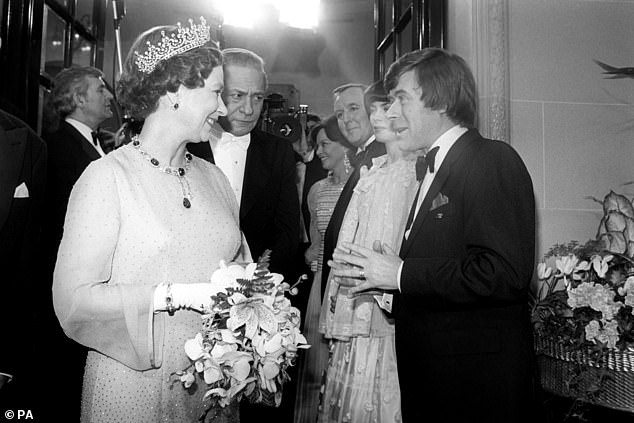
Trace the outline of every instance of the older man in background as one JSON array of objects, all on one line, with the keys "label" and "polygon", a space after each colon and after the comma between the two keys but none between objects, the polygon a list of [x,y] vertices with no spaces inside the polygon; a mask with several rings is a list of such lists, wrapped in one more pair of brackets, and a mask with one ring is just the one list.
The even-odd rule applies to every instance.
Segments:
[{"label": "older man in background", "polygon": [[[365,165],[370,168],[372,164],[372,159],[386,153],[385,145],[375,140],[372,127],[369,118],[369,114],[364,105],[364,92],[366,87],[362,84],[350,83],[338,87],[333,90],[334,112],[342,133],[350,143],[357,147],[357,151],[354,157],[350,159],[354,169],[344,187],[335,207],[324,237],[324,249],[323,262],[327,263],[331,258],[337,243],[340,228],[354,189],[359,179],[361,167]],[[325,290],[329,275],[329,271],[323,271],[322,276],[322,297]]]},{"label": "older man in background", "polygon": [[[105,155],[97,134],[99,125],[112,116],[111,105],[112,95],[105,84],[102,71],[92,67],[72,67],[60,71],[54,79],[51,95],[51,103],[59,120],[57,131],[42,135],[48,146],[48,176],[46,194],[47,211],[45,216],[42,236],[44,253],[43,278],[48,287],[52,286],[52,278],[58,250],[62,235],[67,206],[72,188],[83,172],[90,163]],[[63,373],[67,388],[63,390],[49,390],[46,395],[60,410],[64,409],[65,417],[70,421],[79,421],[82,385],[87,349],[79,344],[66,337],[56,319],[49,293],[46,312],[47,318],[44,322],[47,326],[47,330],[43,331],[47,340],[48,361]]]},{"label": "older man in background", "polygon": [[[295,276],[295,265],[293,260],[299,246],[299,203],[296,185],[296,169],[293,149],[289,141],[262,131],[256,128],[264,102],[267,80],[263,60],[254,52],[238,48],[223,49],[224,90],[222,96],[227,108],[227,114],[218,120],[223,130],[208,142],[187,145],[190,152],[217,165],[228,178],[240,207],[240,225],[255,261],[267,249],[271,249],[270,271],[284,274],[289,283]],[[292,421],[294,387],[285,387],[285,394],[280,409],[243,403],[241,407],[241,421]]]}]

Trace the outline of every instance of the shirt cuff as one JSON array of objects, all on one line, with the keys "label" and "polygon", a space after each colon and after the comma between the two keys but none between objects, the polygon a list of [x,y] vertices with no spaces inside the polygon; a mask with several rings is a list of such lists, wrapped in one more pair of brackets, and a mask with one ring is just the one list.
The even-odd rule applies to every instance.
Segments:
[{"label": "shirt cuff", "polygon": [[401,292],[401,275],[404,262],[405,261],[401,261],[397,274],[397,284],[399,292]]},{"label": "shirt cuff", "polygon": [[166,305],[167,288],[167,284],[159,284],[156,288],[154,292],[153,301],[153,308],[154,312],[162,311],[166,310],[167,304]]}]

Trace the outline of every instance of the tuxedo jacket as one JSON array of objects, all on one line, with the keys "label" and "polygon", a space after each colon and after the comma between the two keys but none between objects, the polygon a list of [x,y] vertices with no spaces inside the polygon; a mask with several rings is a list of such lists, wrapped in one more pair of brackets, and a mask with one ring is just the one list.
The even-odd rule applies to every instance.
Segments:
[{"label": "tuxedo jacket", "polygon": [[[240,209],[240,226],[249,246],[253,259],[257,260],[266,249],[271,249],[270,271],[281,273],[291,282],[290,278],[294,278],[294,260],[299,244],[299,203],[296,185],[296,170],[293,150],[289,141],[268,133],[255,129],[251,133],[251,140],[247,151]],[[190,143],[187,147],[192,154],[214,163],[213,154],[209,142]]]},{"label": "tuxedo jacket", "polygon": [[507,143],[483,139],[473,128],[462,135],[450,149],[422,203],[409,235],[402,245],[400,255],[403,260],[400,288],[393,305],[396,322],[396,349],[402,400],[403,421],[407,423],[439,418],[446,421],[524,422],[529,418],[532,398],[532,341],[527,304],[527,292],[534,266],[535,230],[535,211],[532,181],[520,157]]},{"label": "tuxedo jacket", "polygon": [[88,165],[93,161],[101,157],[92,144],[76,129],[66,121],[61,121],[57,131],[43,136],[47,143],[49,159],[48,163],[48,182],[46,199],[48,210],[44,234],[45,247],[49,253],[49,267],[54,266],[57,250],[62,237],[64,221],[68,202],[73,186]]},{"label": "tuxedo jacket", "polygon": [[[38,249],[46,179],[46,145],[26,124],[13,116],[0,110],[0,275],[3,303],[0,309],[0,372],[12,374],[15,379],[8,385],[20,384],[33,366],[34,361],[33,351],[36,343],[41,347],[39,334],[40,325],[36,326],[36,318],[42,305],[43,297],[50,288],[39,284],[36,272],[38,261]],[[23,186],[22,193],[15,197],[18,186]],[[32,389],[33,381],[29,379],[26,384]],[[0,390],[0,398],[4,394]]]},{"label": "tuxedo jacket", "polygon": [[[385,144],[374,140],[366,148],[361,159],[346,183],[339,197],[332,214],[324,236],[324,246],[323,257],[324,269],[329,269],[327,262],[332,259],[332,256],[337,244],[339,233],[346,211],[356,185],[360,177],[360,168],[364,165],[369,168],[372,166],[372,159],[386,154]],[[322,271],[321,290],[322,300],[325,291],[330,271]]]}]

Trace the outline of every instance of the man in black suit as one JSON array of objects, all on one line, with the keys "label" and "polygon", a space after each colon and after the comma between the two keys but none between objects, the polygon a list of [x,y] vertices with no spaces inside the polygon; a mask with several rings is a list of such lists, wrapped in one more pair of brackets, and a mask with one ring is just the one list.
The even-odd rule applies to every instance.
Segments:
[{"label": "man in black suit", "polygon": [[[47,144],[49,156],[48,167],[48,180],[46,200],[48,208],[43,231],[43,247],[45,251],[43,271],[45,281],[52,287],[52,278],[59,246],[62,236],[67,206],[72,188],[89,163],[105,155],[95,132],[101,123],[113,115],[109,105],[113,95],[107,90],[101,70],[90,67],[73,67],[62,70],[55,76],[51,96],[52,104],[60,120],[58,130],[43,136]],[[47,395],[54,399],[58,407],[63,408],[69,420],[79,420],[82,384],[87,349],[81,345],[66,337],[58,323],[52,305],[52,297],[47,307],[47,323],[51,325],[46,334],[51,347],[52,359],[58,368],[63,369],[68,385],[68,390],[54,390]]]},{"label": "man in black suit", "polygon": [[[266,249],[271,249],[270,271],[284,274],[286,280],[292,283],[295,267],[294,259],[299,245],[299,203],[296,185],[296,169],[293,149],[289,141],[259,130],[256,126],[262,109],[267,83],[263,60],[251,51],[238,48],[223,49],[224,88],[222,96],[227,108],[227,114],[218,120],[223,130],[208,142],[188,144],[188,150],[193,154],[216,164],[227,177],[240,206],[240,224],[253,258],[257,260]],[[279,409],[241,402],[241,420],[246,421],[292,421],[294,393],[294,386],[285,386],[282,404]]]},{"label": "man in black suit", "polygon": [[426,159],[420,161],[421,186],[411,210],[411,222],[405,230],[405,238],[398,255],[387,245],[375,245],[373,251],[346,243],[334,255],[333,269],[336,275],[358,278],[352,293],[373,289],[392,290],[395,294],[391,305],[390,294],[376,295],[376,299],[386,309],[392,307],[396,322],[396,352],[402,399],[402,416],[405,423],[424,421],[533,422],[532,343],[527,291],[534,267],[535,211],[532,181],[519,155],[507,143],[484,139],[474,127],[477,99],[474,79],[464,59],[440,49],[425,49],[407,53],[391,66],[385,78],[385,85],[394,101],[388,113],[396,132],[409,140],[408,150],[426,152]]},{"label": "man in black suit", "polygon": [[52,253],[53,264],[61,238],[66,209],[71,190],[77,180],[89,163],[101,157],[105,154],[96,137],[95,131],[102,122],[112,116],[110,106],[111,94],[106,87],[101,70],[90,67],[73,67],[62,70],[55,78],[51,95],[53,107],[60,120],[57,131],[43,135],[48,147],[49,155],[47,201],[50,207],[50,213],[46,228],[46,240]]},{"label": "man in black suit", "polygon": [[240,207],[240,225],[249,246],[253,259],[257,260],[266,249],[271,249],[270,271],[281,273],[288,279],[294,276],[291,257],[295,257],[299,242],[299,201],[295,183],[296,179],[294,152],[289,141],[257,129],[256,125],[262,109],[267,83],[263,60],[250,50],[230,48],[223,51],[224,89],[222,96],[227,108],[227,115],[218,119],[223,131],[206,143],[188,144],[188,150],[197,156],[216,164],[228,178]]},{"label": "man in black suit", "polygon": [[42,421],[42,396],[36,394],[42,378],[48,378],[54,371],[49,366],[55,365],[47,358],[42,362],[42,356],[48,356],[51,347],[41,341],[42,328],[38,319],[47,287],[38,285],[36,271],[39,259],[37,250],[40,234],[46,176],[46,145],[26,124],[4,111],[0,111],[0,262],[3,304],[0,308],[0,335],[2,342],[0,349],[0,410],[31,410],[33,420]]},{"label": "man in black suit", "polygon": [[[369,117],[369,112],[365,109],[364,96],[365,86],[361,84],[351,83],[333,89],[334,107],[334,113],[337,118],[340,130],[349,142],[358,149],[351,163],[354,169],[343,188],[332,214],[324,236],[324,245],[323,262],[326,263],[332,258],[332,254],[337,244],[339,232],[343,219],[354,189],[360,177],[360,168],[364,166],[371,167],[373,158],[386,154],[385,145],[375,140]],[[330,272],[324,271],[322,275],[322,298],[325,291]]]}]

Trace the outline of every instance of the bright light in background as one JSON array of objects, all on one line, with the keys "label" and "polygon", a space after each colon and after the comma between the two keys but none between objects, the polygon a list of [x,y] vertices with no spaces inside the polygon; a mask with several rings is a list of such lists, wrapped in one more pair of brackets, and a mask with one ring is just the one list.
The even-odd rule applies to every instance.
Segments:
[{"label": "bright light in background", "polygon": [[273,7],[278,10],[280,22],[293,27],[300,28],[315,28],[318,24],[320,0],[214,0],[215,7],[222,13],[224,20],[224,24],[229,25],[250,28],[266,14],[266,7]]}]

